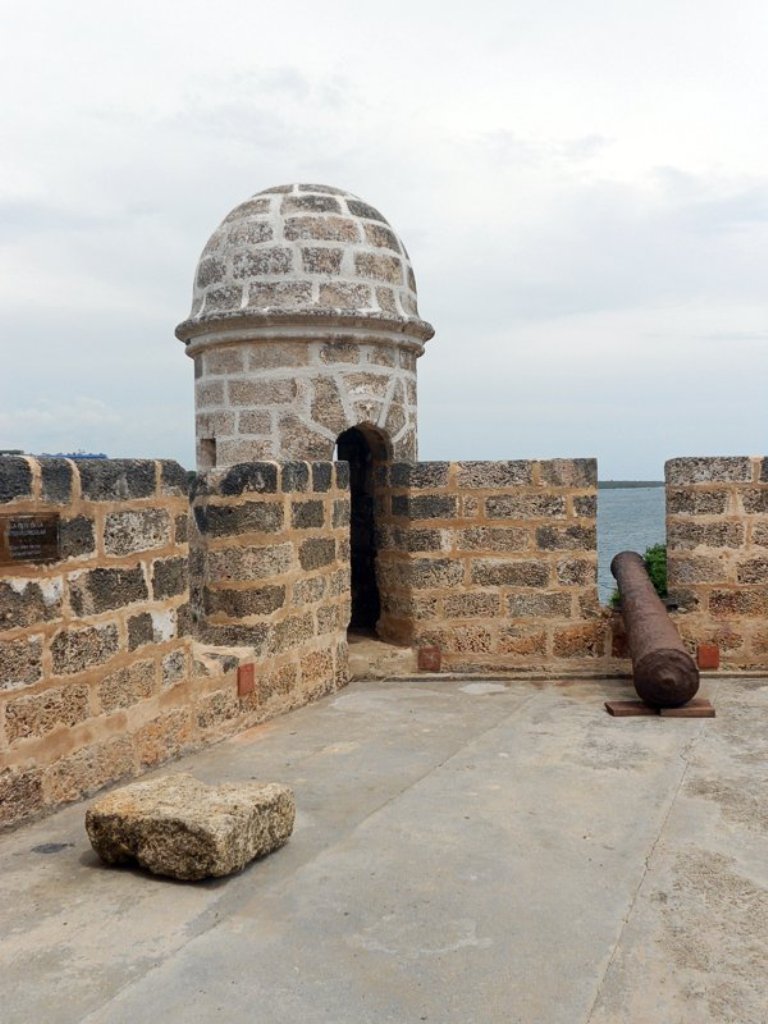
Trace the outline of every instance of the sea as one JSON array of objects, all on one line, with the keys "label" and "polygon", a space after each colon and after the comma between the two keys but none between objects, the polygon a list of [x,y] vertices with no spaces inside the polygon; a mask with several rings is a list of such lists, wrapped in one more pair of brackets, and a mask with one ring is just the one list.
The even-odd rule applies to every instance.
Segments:
[{"label": "sea", "polygon": [[610,563],[615,554],[628,549],[643,554],[647,547],[665,542],[665,487],[655,487],[621,488],[599,488],[598,495],[597,534],[598,538],[598,590],[601,603],[607,603],[616,585],[610,571]]}]

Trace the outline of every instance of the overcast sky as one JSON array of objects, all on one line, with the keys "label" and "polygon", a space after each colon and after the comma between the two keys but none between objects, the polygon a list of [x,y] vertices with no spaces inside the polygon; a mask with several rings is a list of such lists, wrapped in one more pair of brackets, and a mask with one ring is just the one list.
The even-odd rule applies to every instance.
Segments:
[{"label": "overcast sky", "polygon": [[764,0],[475,0],[470,4],[390,0],[385,3],[134,0],[123,8],[90,0],[40,0],[26,5],[0,0],[0,133],[0,445],[33,451],[104,450],[111,456],[165,456],[193,466],[192,367],[172,329],[188,315],[195,263],[208,236],[231,207],[265,187],[297,180],[347,188],[380,208],[409,248],[417,277],[421,315],[437,328],[420,365],[420,457],[430,459],[598,456],[601,477],[661,478],[666,457],[699,454],[759,454],[768,451],[768,284],[768,101],[767,93],[768,7]]}]

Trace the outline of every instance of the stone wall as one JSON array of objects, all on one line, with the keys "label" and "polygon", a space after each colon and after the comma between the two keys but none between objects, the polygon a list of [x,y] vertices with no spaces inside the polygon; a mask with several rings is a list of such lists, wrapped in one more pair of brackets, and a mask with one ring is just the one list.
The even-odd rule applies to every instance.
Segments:
[{"label": "stone wall", "polygon": [[578,460],[396,464],[379,467],[377,481],[378,577],[382,603],[381,636],[396,642],[440,646],[445,669],[470,672],[535,668],[597,667],[607,654],[609,627],[597,601],[596,500],[596,461]]},{"label": "stone wall", "polygon": [[186,472],[174,462],[41,459],[14,457],[0,459],[0,516],[59,513],[60,559],[40,564],[22,561],[0,568],[0,781],[0,824],[78,795],[170,756],[183,742],[189,723],[175,709],[174,689],[189,676],[189,631]]},{"label": "stone wall", "polygon": [[198,477],[193,500],[192,564],[194,617],[199,638],[208,645],[248,648],[255,665],[255,688],[250,694],[240,695],[243,709],[260,708],[263,716],[305,703],[347,682],[346,632],[349,619],[349,522],[348,467],[346,463],[317,462],[259,462],[209,472]]},{"label": "stone wall", "polygon": [[[0,826],[8,825],[131,776],[328,692],[347,679],[346,628],[349,615],[348,497],[345,464],[249,464],[199,480],[194,519],[190,520],[186,472],[173,461],[0,458],[0,516],[59,514],[60,556],[55,561],[6,563],[0,570]],[[190,589],[190,566],[200,575]],[[188,538],[195,542],[191,559]]]},{"label": "stone wall", "polygon": [[[416,363],[418,348],[409,348],[401,336],[388,339],[383,331],[378,339],[351,331],[334,333],[326,330],[324,340],[266,340],[233,342],[212,347],[195,355],[196,430],[198,441],[198,465],[203,469],[213,464],[222,467],[253,460],[303,458],[331,460],[338,435],[350,427],[364,422],[379,428],[390,438],[394,454],[401,459],[415,458],[417,417]],[[206,452],[206,445],[215,441],[215,456]]]},{"label": "stone wall", "polygon": [[670,596],[680,606],[674,622],[693,650],[699,644],[718,644],[722,668],[765,670],[768,666],[768,457],[723,457],[719,458],[676,458],[666,463],[668,582]]}]

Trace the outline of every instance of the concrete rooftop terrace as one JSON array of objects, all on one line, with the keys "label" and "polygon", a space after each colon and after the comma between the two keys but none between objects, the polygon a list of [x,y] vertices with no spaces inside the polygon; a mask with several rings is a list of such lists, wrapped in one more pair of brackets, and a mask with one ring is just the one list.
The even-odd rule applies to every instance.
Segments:
[{"label": "concrete rooftop terrace", "polygon": [[298,809],[295,833],[286,847],[229,879],[195,884],[170,883],[135,870],[102,868],[83,831],[84,802],[0,837],[0,978],[3,1024],[151,1021],[366,1024],[502,1024],[763,1024],[768,1017],[768,729],[768,680],[708,678],[701,690],[717,707],[716,719],[611,718],[603,710],[604,699],[634,696],[628,683],[503,683],[469,680],[361,683],[163,769],[190,772],[207,781],[256,779],[286,781],[295,787]]}]

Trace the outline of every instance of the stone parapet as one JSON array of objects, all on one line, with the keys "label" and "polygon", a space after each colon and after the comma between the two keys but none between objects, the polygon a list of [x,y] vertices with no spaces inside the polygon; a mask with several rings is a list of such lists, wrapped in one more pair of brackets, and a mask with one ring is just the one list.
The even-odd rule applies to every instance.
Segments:
[{"label": "stone parapet", "polygon": [[341,462],[261,462],[212,471],[199,475],[192,505],[193,615],[200,640],[211,645],[249,647],[256,667],[256,687],[243,698],[243,711],[255,710],[264,718],[330,692],[347,681],[346,631],[350,616],[349,589],[349,517],[348,466]]},{"label": "stone parapet", "polygon": [[383,638],[397,642],[441,648],[444,668],[470,672],[568,666],[599,666],[608,655],[609,627],[597,601],[596,466],[594,459],[570,460],[392,464],[378,468],[375,516],[379,524],[377,569],[383,611],[378,630]]},{"label": "stone parapet", "polygon": [[762,670],[768,667],[768,457],[674,458],[666,463],[668,592],[679,608],[674,620],[692,651],[700,644],[718,644],[721,668]]},{"label": "stone parapet", "polygon": [[[0,459],[0,517],[58,515],[59,556],[49,561],[20,561],[0,567],[0,828],[129,777],[326,693],[347,680],[346,626],[349,616],[348,500],[345,464],[250,464],[197,481],[194,517],[190,517],[186,472],[175,463],[146,460],[54,460],[14,457]],[[243,668],[252,684],[243,686]]]},{"label": "stone parapet", "polygon": [[58,515],[58,551],[42,562],[12,546],[0,573],[0,777],[0,824],[78,795],[140,769],[148,755],[143,739],[175,702],[174,689],[189,677],[189,594],[187,548],[187,474],[176,462],[149,460],[77,460],[13,457],[0,459],[0,511],[6,531],[31,517]]}]

